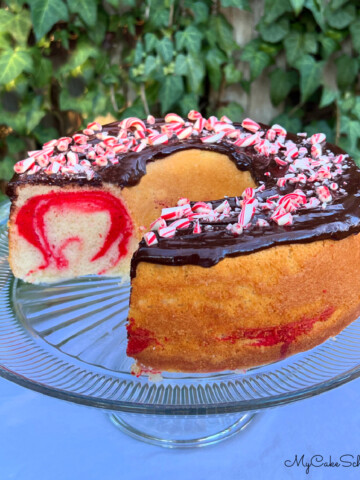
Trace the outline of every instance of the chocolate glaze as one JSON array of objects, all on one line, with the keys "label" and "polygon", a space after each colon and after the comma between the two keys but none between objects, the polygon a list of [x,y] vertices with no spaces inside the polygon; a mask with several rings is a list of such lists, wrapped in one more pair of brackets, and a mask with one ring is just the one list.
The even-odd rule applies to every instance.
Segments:
[{"label": "chocolate glaze", "polygon": [[[174,238],[159,238],[158,244],[148,247],[143,239],[132,259],[131,276],[135,277],[137,264],[142,261],[171,265],[180,265],[191,264],[209,268],[224,258],[247,254],[277,245],[296,243],[305,243],[326,239],[338,240],[360,232],[360,170],[351,158],[347,157],[342,163],[344,169],[341,177],[335,178],[340,190],[332,192],[333,200],[324,210],[321,206],[310,209],[302,208],[295,213],[293,226],[279,226],[274,223],[267,227],[259,227],[255,225],[257,218],[266,218],[261,213],[255,215],[252,226],[240,235],[234,235],[226,230],[226,224],[237,222],[235,217],[226,218],[221,222],[210,224],[200,220],[203,232],[197,235],[192,234],[192,229],[178,230]],[[182,140],[174,138],[167,144],[149,147],[138,153],[118,154],[119,164],[103,167],[94,167],[95,177],[89,181],[85,176],[56,174],[51,176],[41,172],[34,175],[15,175],[9,184],[7,192],[13,201],[16,197],[16,188],[22,185],[37,184],[60,186],[70,185],[83,186],[100,186],[104,183],[112,183],[122,188],[136,185],[146,173],[146,166],[148,162],[157,160],[182,150],[193,149],[209,150],[227,155],[236,165],[239,170],[249,171],[257,184],[265,183],[265,190],[257,194],[258,198],[265,198],[275,194],[284,195],[291,192],[298,187],[288,184],[284,187],[277,187],[276,180],[287,172],[288,166],[280,166],[275,163],[272,155],[265,157],[256,153],[252,147],[241,148],[225,143],[204,144],[197,138]],[[324,153],[345,154],[343,150],[331,144],[324,144],[323,149]],[[311,147],[303,138],[289,133],[286,138],[302,146]],[[103,127],[103,131],[108,131],[110,135],[118,135],[118,121]],[[302,189],[309,197],[316,187],[308,182]],[[229,203],[235,209],[235,199],[229,198]],[[222,200],[211,202],[215,208]],[[163,121],[158,119],[155,126],[161,125]],[[271,176],[266,176],[264,172],[270,172]],[[91,142],[99,142],[94,137]],[[262,125],[264,131],[269,127]],[[239,123],[234,125],[242,129]]]}]

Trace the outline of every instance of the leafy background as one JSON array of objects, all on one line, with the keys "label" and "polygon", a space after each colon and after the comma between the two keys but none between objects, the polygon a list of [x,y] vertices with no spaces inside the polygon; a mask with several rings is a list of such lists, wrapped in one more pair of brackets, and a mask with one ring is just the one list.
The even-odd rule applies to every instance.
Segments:
[{"label": "leafy background", "polygon": [[[280,115],[272,119],[292,131],[325,132],[329,140],[336,142],[359,159],[360,117],[359,75],[360,31],[360,6],[358,1],[336,0],[267,0],[254,2],[245,0],[45,0],[10,0],[0,2],[0,183],[2,191],[6,181],[11,177],[13,163],[47,140],[70,133],[99,116],[121,118],[131,115],[143,117],[150,112],[157,116],[167,111],[175,111],[184,115],[191,109],[198,109],[204,114],[226,114],[236,120],[247,114],[246,102],[226,101],[226,89],[236,86],[246,96],[254,93],[254,83],[261,75],[270,79],[269,96]],[[235,42],[233,28],[227,19],[238,9],[251,12],[258,19],[252,40],[241,46]]]}]

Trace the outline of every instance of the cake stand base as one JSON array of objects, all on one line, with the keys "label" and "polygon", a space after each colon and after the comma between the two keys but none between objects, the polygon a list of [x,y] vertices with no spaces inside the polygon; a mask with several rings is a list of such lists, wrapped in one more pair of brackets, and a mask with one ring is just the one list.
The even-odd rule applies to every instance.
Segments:
[{"label": "cake stand base", "polygon": [[136,439],[154,445],[170,448],[188,448],[208,446],[230,438],[247,427],[257,414],[256,412],[247,412],[240,414],[211,415],[207,416],[172,416],[158,415],[124,414],[114,413],[110,414],[110,418],[113,424],[123,432]]}]

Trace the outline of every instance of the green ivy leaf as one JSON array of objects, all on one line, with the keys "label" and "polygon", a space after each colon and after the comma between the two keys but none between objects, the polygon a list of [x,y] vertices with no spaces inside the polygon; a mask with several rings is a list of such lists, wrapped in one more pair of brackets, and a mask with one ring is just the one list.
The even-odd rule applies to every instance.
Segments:
[{"label": "green ivy leaf", "polygon": [[218,89],[220,87],[222,76],[222,72],[221,68],[222,64],[226,61],[226,57],[222,51],[216,48],[213,48],[208,51],[206,55],[206,63],[209,75],[210,82],[214,89]]},{"label": "green ivy leaf", "polygon": [[333,39],[329,37],[325,36],[321,37],[320,38],[320,42],[322,49],[322,57],[326,59],[332,55],[338,48],[339,50],[339,44]]},{"label": "green ivy leaf", "polygon": [[302,10],[304,6],[305,0],[290,0],[290,3],[294,12],[296,12],[295,13],[297,17]]},{"label": "green ivy leaf", "polygon": [[347,27],[355,20],[356,16],[356,6],[350,3],[344,7],[334,11],[330,9],[327,9],[326,16],[329,25],[335,29],[339,30],[343,29]]},{"label": "green ivy leaf", "polygon": [[26,46],[27,41],[31,28],[32,24],[31,23],[30,14],[28,10],[22,10],[21,12],[14,16],[11,28],[13,32],[11,32],[16,41],[22,46]]},{"label": "green ivy leaf", "polygon": [[351,36],[353,45],[355,50],[359,53],[360,53],[360,19],[357,20],[351,24],[350,29]]},{"label": "green ivy leaf", "polygon": [[46,35],[55,23],[61,20],[68,21],[68,12],[67,7],[63,0],[27,0],[30,6],[33,25],[34,30],[37,40],[39,40],[45,35]]},{"label": "green ivy leaf", "polygon": [[313,15],[315,20],[322,30],[325,30],[326,26],[325,22],[324,7],[324,2],[321,0],[305,0],[305,7],[311,11]]},{"label": "green ivy leaf", "polygon": [[0,58],[0,84],[6,84],[13,80],[24,71],[31,72],[33,65],[32,58],[29,52],[22,50],[18,49],[16,50],[6,50],[1,53]]},{"label": "green ivy leaf", "polygon": [[354,82],[358,72],[358,63],[356,59],[349,56],[345,54],[341,55],[336,61],[337,71],[336,77],[337,83],[340,89],[345,89],[350,86]]},{"label": "green ivy leaf", "polygon": [[357,117],[360,121],[360,98],[358,95],[355,100],[355,104],[351,111],[351,113]]},{"label": "green ivy leaf", "polygon": [[195,109],[195,110],[199,110],[198,103],[198,97],[199,96],[194,93],[188,93],[184,95],[183,95],[181,99],[181,102],[179,102],[180,112],[183,117],[186,117],[190,110]]},{"label": "green ivy leaf", "polygon": [[198,57],[190,54],[186,56],[187,68],[187,75],[189,90],[195,93],[200,93],[201,88],[203,79],[205,75],[205,70],[203,61]]},{"label": "green ivy leaf", "polygon": [[297,67],[300,73],[300,81],[301,103],[305,102],[315,91],[320,85],[321,77],[324,64],[324,61],[317,62],[312,56],[308,55],[304,55],[297,64]]},{"label": "green ivy leaf", "polygon": [[252,80],[258,77],[262,72],[271,62],[271,57],[264,52],[255,48],[253,44],[245,46],[245,47],[241,56],[241,60],[249,62],[250,66],[250,76]]},{"label": "green ivy leaf", "polygon": [[145,60],[144,67],[144,76],[147,78],[151,77],[151,76],[156,69],[157,67],[157,61],[155,56],[151,55],[147,55]]},{"label": "green ivy leaf", "polygon": [[349,1],[347,0],[331,0],[330,4],[330,8],[334,10],[340,9],[339,8],[343,5]]},{"label": "green ivy leaf", "polygon": [[270,96],[272,103],[276,106],[280,104],[288,95],[293,86],[296,81],[296,76],[295,72],[288,72],[280,68],[277,68],[271,73],[270,78],[271,79],[270,86]]},{"label": "green ivy leaf", "polygon": [[11,32],[14,16],[12,12],[8,11],[9,10],[0,9],[0,31],[3,32]]},{"label": "green ivy leaf", "polygon": [[231,102],[226,106],[224,106],[220,108],[216,111],[217,118],[221,118],[221,116],[226,116],[235,122],[239,122],[242,117],[242,115],[244,111],[243,107],[238,103],[236,102]]},{"label": "green ivy leaf", "polygon": [[287,113],[283,113],[273,118],[270,124],[272,124],[276,123],[281,125],[289,132],[294,132],[292,133],[300,132],[302,128],[301,120],[297,117],[293,117],[287,114]]},{"label": "green ivy leaf", "polygon": [[325,86],[324,85],[321,98],[319,106],[321,108],[323,108],[333,103],[338,97],[338,92]]},{"label": "green ivy leaf", "polygon": [[250,8],[249,1],[247,0],[220,0],[221,6],[224,7],[234,7],[238,8],[242,10],[246,10],[250,11],[251,10]]},{"label": "green ivy leaf", "polygon": [[40,57],[38,61],[35,62],[34,74],[34,78],[35,84],[39,87],[44,87],[49,86],[51,80],[52,72],[52,64],[50,60],[44,57]]},{"label": "green ivy leaf", "polygon": [[206,22],[209,16],[209,8],[206,3],[204,3],[199,1],[197,2],[190,2],[189,7],[189,9],[193,12],[194,16],[194,22],[198,24],[198,23],[202,23]]},{"label": "green ivy leaf", "polygon": [[177,75],[187,75],[188,71],[188,67],[186,57],[184,54],[178,54],[175,60],[175,62],[174,73]]},{"label": "green ivy leaf", "polygon": [[236,44],[233,38],[233,32],[231,26],[224,16],[220,15],[216,15],[211,17],[209,24],[208,38],[212,37],[213,41],[216,41],[220,48],[228,55],[233,51],[236,46]]},{"label": "green ivy leaf", "polygon": [[[12,177],[14,173],[13,166],[14,168],[14,162],[15,164],[13,157],[7,155],[1,160],[0,165],[0,178],[6,181],[9,181]],[[2,202],[3,198],[1,198]]]},{"label": "green ivy leaf", "polygon": [[97,15],[97,0],[78,0],[72,1],[70,0],[68,3],[70,11],[73,13],[78,13],[80,17],[84,22],[84,23],[90,27],[96,25]]},{"label": "green ivy leaf", "polygon": [[173,42],[168,38],[164,37],[162,40],[158,41],[156,48],[157,51],[160,56],[163,60],[165,64],[167,64],[171,62],[173,56],[174,50]]},{"label": "green ivy leaf", "polygon": [[185,49],[186,51],[197,54],[200,50],[203,36],[201,32],[197,27],[191,25],[182,31],[178,31],[175,36],[177,50]]},{"label": "green ivy leaf", "polygon": [[101,53],[96,47],[85,41],[80,41],[67,63],[62,66],[57,73],[65,75],[69,73],[77,68],[82,66],[90,57],[95,58]]},{"label": "green ivy leaf", "polygon": [[281,16],[285,13],[291,11],[291,7],[289,1],[290,0],[266,0],[264,8],[264,21],[267,23],[273,23]]},{"label": "green ivy leaf", "polygon": [[229,63],[225,65],[224,70],[225,77],[227,85],[239,83],[242,77],[242,72],[238,69],[236,67],[233,63]]},{"label": "green ivy leaf", "polygon": [[[289,31],[289,21],[285,18],[281,18],[280,20],[274,23],[268,24],[264,22],[260,22],[257,27],[261,35],[264,40],[270,43],[277,43],[282,40],[286,36]],[[278,2],[273,2],[276,3]]]},{"label": "green ivy leaf", "polygon": [[155,50],[158,42],[158,40],[155,34],[151,33],[146,33],[144,37],[145,45],[145,50],[147,53],[152,51]]},{"label": "green ivy leaf", "polygon": [[317,39],[317,35],[314,33],[305,33],[303,36],[303,47],[305,52],[313,54],[317,53],[318,47]]},{"label": "green ivy leaf", "polygon": [[161,109],[163,114],[170,111],[171,107],[177,103],[180,99],[184,91],[184,85],[182,77],[174,75],[170,75],[165,77],[161,87],[161,94],[160,99]]},{"label": "green ivy leaf", "polygon": [[142,62],[143,56],[143,46],[141,41],[138,41],[134,50],[134,58],[133,63],[134,65],[138,65]]}]

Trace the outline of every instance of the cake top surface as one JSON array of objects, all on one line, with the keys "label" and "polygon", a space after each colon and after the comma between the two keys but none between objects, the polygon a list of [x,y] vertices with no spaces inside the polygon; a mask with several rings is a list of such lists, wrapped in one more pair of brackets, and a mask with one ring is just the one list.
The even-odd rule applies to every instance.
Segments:
[{"label": "cake top surface", "polygon": [[266,126],[247,118],[236,124],[226,117],[219,119],[215,117],[203,118],[199,112],[190,111],[186,120],[174,113],[169,113],[162,120],[150,116],[145,120],[132,117],[103,126],[93,121],[82,132],[45,143],[41,150],[28,152],[29,157],[15,164],[15,175],[9,185],[8,194],[15,197],[17,185],[36,184],[65,185],[70,184],[100,186],[105,181],[122,187],[136,185],[146,172],[146,163],[185,149],[204,149],[226,154],[240,170],[249,170],[258,187],[247,189],[236,198],[227,198],[206,203],[201,202],[191,203],[186,199],[180,199],[179,205],[163,211],[161,217],[154,221],[134,257],[133,265],[142,260],[170,264],[191,263],[210,266],[226,256],[237,255],[284,243],[312,241],[325,238],[340,238],[360,230],[359,205],[360,171],[350,157],[340,149],[326,142],[326,136],[320,132],[309,137],[305,133],[289,134],[280,125]]}]

